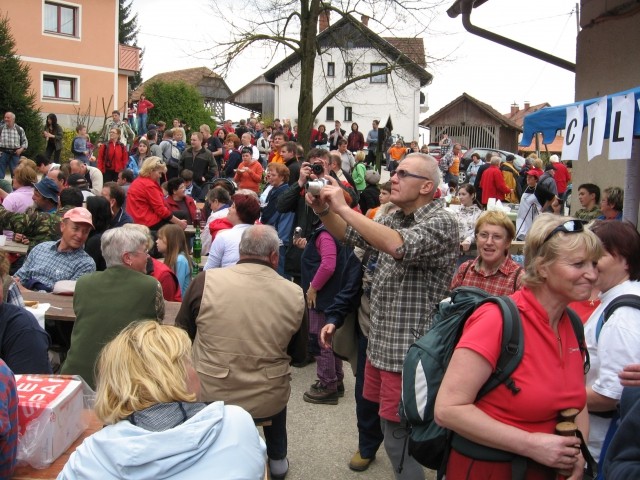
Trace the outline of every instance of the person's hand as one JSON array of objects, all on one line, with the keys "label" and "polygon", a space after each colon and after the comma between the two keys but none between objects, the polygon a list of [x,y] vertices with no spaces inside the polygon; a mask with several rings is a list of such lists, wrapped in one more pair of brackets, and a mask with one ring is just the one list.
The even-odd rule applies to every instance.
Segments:
[{"label": "person's hand", "polygon": [[553,434],[539,433],[530,433],[530,442],[529,457],[541,464],[557,469],[575,471],[575,466],[580,457],[580,440],[576,437],[565,437]]},{"label": "person's hand", "polygon": [[[344,197],[343,190],[339,185],[337,180],[330,176],[326,176],[325,179],[328,180],[329,184],[324,186],[320,191],[319,200],[319,206],[315,206],[310,203],[315,211],[323,211],[327,204],[333,213],[337,213],[342,209],[348,209],[350,208]],[[309,204],[309,199],[306,200]]]},{"label": "person's hand", "polygon": [[184,231],[187,228],[188,224],[187,220],[185,219],[180,219],[178,223],[178,224]]},{"label": "person's hand", "polygon": [[471,244],[469,241],[465,240],[466,241],[461,242],[461,244],[460,244],[463,251],[465,252],[469,251]]},{"label": "person's hand", "polygon": [[317,291],[314,289],[312,285],[309,285],[309,287],[307,291],[307,304],[309,308],[315,308],[316,304],[317,295]]},{"label": "person's hand", "polygon": [[312,165],[307,162],[303,162],[300,169],[300,173],[298,181],[298,186],[299,184],[300,188],[304,188],[308,180],[312,174],[311,166]]},{"label": "person's hand", "polygon": [[621,384],[626,387],[640,387],[640,364],[629,364],[624,367],[622,371],[618,374]]},{"label": "person's hand", "polygon": [[578,460],[575,464],[571,476],[566,479],[568,480],[582,480],[584,475],[584,471],[586,462],[581,453],[578,456]]},{"label": "person's hand", "polygon": [[23,153],[25,149],[23,148],[18,148],[17,150],[16,148],[15,154],[19,156]]},{"label": "person's hand", "polygon": [[293,245],[300,249],[304,249],[306,246],[307,242],[306,238],[300,237],[302,238],[294,239],[293,241]]},{"label": "person's hand", "polygon": [[320,344],[323,348],[328,349],[332,349],[332,342],[333,336],[336,330],[335,324],[327,324],[321,329],[320,336]]}]

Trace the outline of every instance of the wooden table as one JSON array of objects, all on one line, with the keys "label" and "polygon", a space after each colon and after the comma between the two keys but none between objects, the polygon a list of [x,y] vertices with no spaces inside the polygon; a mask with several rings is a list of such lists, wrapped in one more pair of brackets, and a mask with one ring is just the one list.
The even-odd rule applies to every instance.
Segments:
[{"label": "wooden table", "polygon": [[93,411],[85,411],[83,414],[87,416],[88,426],[78,439],[57,459],[47,468],[43,469],[36,469],[30,466],[17,467],[12,478],[14,480],[43,480],[56,479],[58,475],[63,468],[70,456],[86,438],[101,429],[103,425],[98,419]]},{"label": "wooden table", "polygon": [[0,246],[0,251],[6,252],[8,253],[27,254],[29,246],[28,244],[24,244],[12,241],[13,240],[6,240],[4,246]]},{"label": "wooden table", "polygon": [[[48,303],[52,305],[45,314],[45,320],[53,320],[74,322],[76,318],[73,308],[73,296],[57,295],[47,293],[22,290],[22,293],[25,300],[37,301],[41,303]],[[165,317],[164,324],[175,325],[175,319],[181,306],[181,302],[171,302],[165,301]],[[108,315],[108,311],[105,311],[105,315]]]}]

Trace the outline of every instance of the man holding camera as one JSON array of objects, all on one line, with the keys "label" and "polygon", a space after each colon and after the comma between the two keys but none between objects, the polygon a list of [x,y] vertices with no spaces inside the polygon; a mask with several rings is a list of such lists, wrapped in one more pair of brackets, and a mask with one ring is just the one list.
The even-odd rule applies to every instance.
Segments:
[{"label": "man holding camera", "polygon": [[[304,193],[308,182],[325,182],[328,176],[338,180],[331,168],[329,151],[319,148],[311,150],[307,156],[307,161],[302,163],[300,170],[300,175],[297,182],[290,186],[279,198],[277,208],[280,213],[295,212],[294,225],[301,227],[301,238],[309,238],[319,221],[313,210],[305,204]],[[285,257],[285,272],[286,276],[293,279],[299,285],[301,277],[301,259],[302,249],[295,247],[291,241]],[[350,206],[354,207],[357,203],[358,196],[355,190],[344,185],[338,181],[339,185],[348,192],[351,198]],[[311,183],[312,190],[317,184]]]},{"label": "man holding camera", "polygon": [[[306,195],[307,203],[322,220],[325,227],[335,238],[347,245],[362,247],[367,253],[379,254],[371,288],[371,319],[363,396],[368,400],[378,403],[385,449],[392,464],[396,480],[421,480],[425,479],[423,467],[405,453],[406,443],[404,437],[395,435],[396,430],[405,427],[398,413],[401,391],[401,373],[406,350],[416,340],[412,332],[416,331],[421,335],[429,329],[432,316],[440,300],[446,296],[458,253],[458,228],[456,218],[445,210],[443,200],[433,198],[442,177],[437,162],[432,156],[412,152],[404,159],[391,178],[391,200],[401,211],[384,217],[378,223],[352,211],[345,203],[337,181],[321,189],[319,196]],[[336,325],[328,324],[322,329],[320,344],[329,349]],[[402,473],[396,473],[404,458]]]}]

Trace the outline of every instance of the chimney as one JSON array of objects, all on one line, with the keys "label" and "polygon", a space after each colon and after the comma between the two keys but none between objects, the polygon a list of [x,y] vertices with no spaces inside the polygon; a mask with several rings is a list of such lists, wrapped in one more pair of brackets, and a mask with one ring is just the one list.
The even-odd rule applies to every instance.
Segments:
[{"label": "chimney", "polygon": [[330,25],[330,10],[328,9],[323,9],[320,13],[319,18],[318,33],[322,32],[327,29]]},{"label": "chimney", "polygon": [[361,15],[361,23],[366,27],[368,27],[369,16],[365,15]]},{"label": "chimney", "polygon": [[524,101],[524,110],[528,110],[530,107],[530,102],[528,101]]},{"label": "chimney", "polygon": [[511,116],[515,115],[519,110],[519,108],[518,104],[514,102],[515,103],[511,104]]}]

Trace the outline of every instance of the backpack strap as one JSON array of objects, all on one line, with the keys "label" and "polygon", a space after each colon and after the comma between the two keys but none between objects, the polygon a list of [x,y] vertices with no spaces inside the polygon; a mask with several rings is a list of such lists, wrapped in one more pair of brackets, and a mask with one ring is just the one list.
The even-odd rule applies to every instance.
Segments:
[{"label": "backpack strap", "polygon": [[598,322],[596,328],[596,341],[598,341],[601,331],[603,327],[615,310],[621,307],[631,307],[640,310],[640,296],[632,294],[625,294],[617,297],[610,302],[605,309]]},{"label": "backpack strap", "polygon": [[478,393],[476,401],[495,388],[502,383],[515,395],[521,390],[509,376],[515,371],[521,360],[524,352],[524,336],[522,332],[522,325],[519,313],[514,301],[510,297],[504,296],[488,298],[483,303],[489,302],[496,303],[499,307],[501,311],[503,320],[503,326],[501,352],[494,371]]},{"label": "backpack strap", "polygon": [[517,290],[517,286],[518,280],[520,277],[520,272],[522,272],[523,268],[524,267],[520,266],[519,267],[516,272],[516,274],[514,277],[513,291],[515,292]]},{"label": "backpack strap", "polygon": [[569,317],[570,321],[576,337],[579,347],[584,359],[583,365],[584,373],[587,374],[590,369],[590,358],[584,335],[584,329],[582,321],[575,311],[570,308],[566,308],[566,312]]}]

